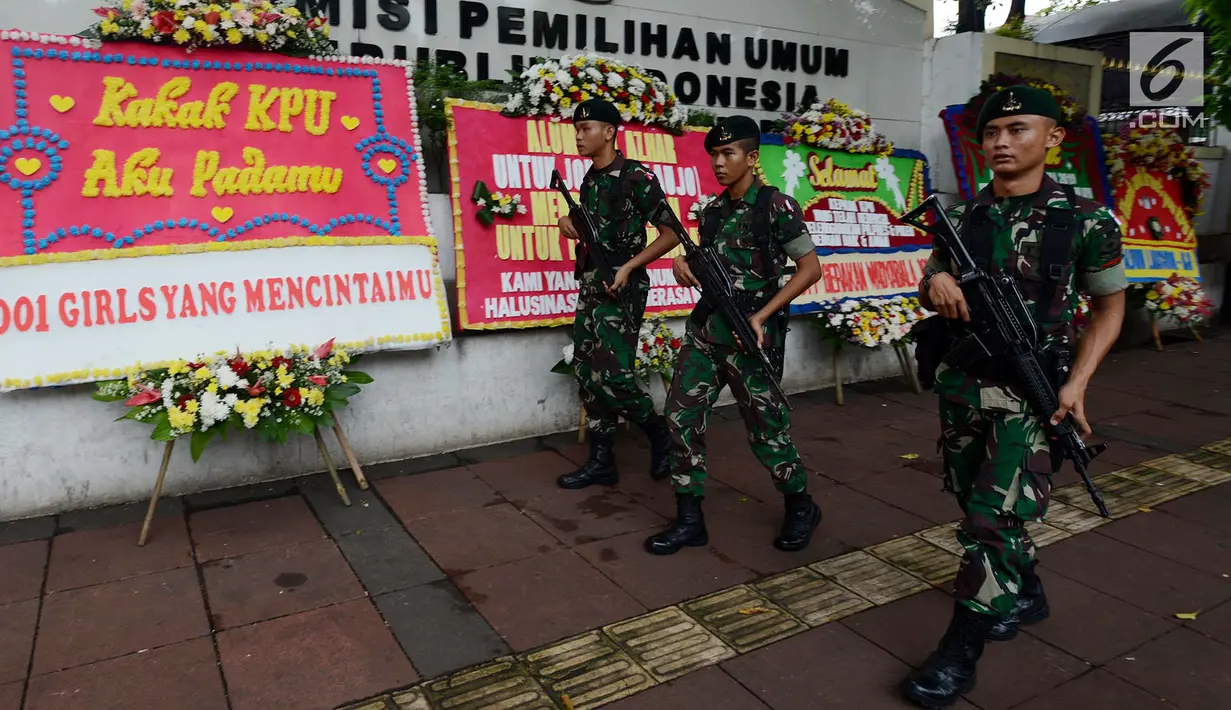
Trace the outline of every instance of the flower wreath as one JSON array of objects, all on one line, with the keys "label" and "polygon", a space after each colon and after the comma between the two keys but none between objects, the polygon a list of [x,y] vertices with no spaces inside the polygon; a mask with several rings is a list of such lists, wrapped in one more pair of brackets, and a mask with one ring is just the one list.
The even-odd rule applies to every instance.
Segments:
[{"label": "flower wreath", "polygon": [[1174,274],[1167,279],[1154,282],[1144,288],[1144,297],[1145,307],[1152,317],[1171,320],[1184,327],[1191,327],[1202,324],[1213,315],[1213,303],[1197,280]]},{"label": "flower wreath", "polygon": [[639,344],[634,368],[637,377],[648,384],[651,374],[657,374],[666,382],[671,378],[675,362],[682,344],[681,338],[667,325],[664,316],[649,316],[643,323],[639,336]]},{"label": "flower wreath", "polygon": [[909,341],[912,325],[930,315],[915,296],[895,296],[890,298],[852,298],[838,299],[824,303],[814,315],[826,338],[838,344],[850,343],[869,348],[875,348],[883,345]]},{"label": "flower wreath", "polygon": [[1111,184],[1115,190],[1124,178],[1126,165],[1131,164],[1143,170],[1162,172],[1170,175],[1180,183],[1183,206],[1190,219],[1199,213],[1210,183],[1209,173],[1196,158],[1192,147],[1185,145],[1175,129],[1160,126],[1144,127],[1137,120],[1124,125],[1117,134],[1108,134],[1104,136],[1105,155]]},{"label": "flower wreath", "polygon": [[594,98],[602,98],[614,103],[625,121],[633,121],[646,125],[657,125],[676,132],[683,126],[687,111],[667,84],[640,66],[625,64],[613,58],[590,53],[583,55],[567,55],[557,60],[551,59],[529,66],[513,83],[512,92],[504,108],[505,114],[523,116],[547,116],[557,119],[570,119],[576,104]]},{"label": "flower wreath", "polygon": [[484,226],[489,226],[493,223],[496,216],[511,218],[515,214],[525,214],[527,209],[521,202],[520,196],[515,194],[510,195],[499,192],[490,192],[483,181],[477,181],[471,197],[473,203],[479,207],[475,215]]},{"label": "flower wreath", "polygon": [[968,101],[961,115],[962,122],[974,134],[977,127],[978,116],[987,100],[999,90],[1013,86],[1030,86],[1047,91],[1054,97],[1061,109],[1061,125],[1070,131],[1084,130],[1086,113],[1078,104],[1072,95],[1053,83],[1038,78],[1000,73],[991,76],[981,83],[979,92]]},{"label": "flower wreath", "polygon": [[782,133],[786,145],[802,144],[832,150],[879,155],[890,155],[893,151],[893,143],[874,130],[870,115],[832,98],[826,101],[813,103],[809,110],[799,115],[784,114],[785,127]]},{"label": "flower wreath", "polygon": [[183,47],[190,52],[195,49],[218,47],[276,52],[295,56],[334,55],[336,51],[328,39],[329,31],[327,18],[322,15],[307,17],[296,7],[294,0],[106,0],[107,4],[94,10],[101,20],[83,32],[83,36],[106,41],[138,41]]},{"label": "flower wreath", "polygon": [[204,447],[216,433],[225,436],[227,429],[254,430],[266,440],[284,443],[289,433],[312,434],[317,427],[333,427],[332,413],[361,391],[359,385],[374,381],[366,373],[345,369],[359,360],[330,340],[314,350],[296,349],[285,352],[264,351],[218,355],[193,362],[177,361],[167,367],[149,370],[118,380],[100,382],[92,398],[105,402],[124,401],[130,410],[121,418],[153,425],[151,440],[168,441],[191,434],[193,461],[198,460]]}]

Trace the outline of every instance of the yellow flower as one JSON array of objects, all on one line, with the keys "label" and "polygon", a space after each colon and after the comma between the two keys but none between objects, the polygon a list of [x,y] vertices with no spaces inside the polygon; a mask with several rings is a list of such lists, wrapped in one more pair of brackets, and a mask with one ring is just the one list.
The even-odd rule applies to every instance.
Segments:
[{"label": "yellow flower", "polygon": [[299,10],[295,7],[291,7],[283,10],[283,14],[292,17],[299,17],[301,14]]},{"label": "yellow flower", "polygon": [[183,360],[177,360],[169,365],[168,372],[171,375],[177,375],[187,372],[187,363]]},{"label": "yellow flower", "polygon": [[213,394],[217,394],[218,389],[218,385],[216,381],[211,381],[209,385],[206,387],[206,391]]},{"label": "yellow flower", "polygon": [[231,44],[238,44],[242,42],[243,36],[241,32],[237,29],[232,28],[228,30],[226,35],[227,41]]},{"label": "yellow flower", "polygon": [[152,37],[155,31],[152,25],[146,28],[141,32],[142,36],[148,39]]},{"label": "yellow flower", "polygon": [[260,31],[255,34],[258,43],[264,44],[268,42],[269,36],[266,32]]},{"label": "yellow flower", "polygon": [[182,22],[186,16],[186,12],[183,10],[176,10],[174,14],[175,19]]},{"label": "yellow flower", "polygon": [[167,410],[168,414],[168,420],[172,428],[176,430],[185,431],[191,429],[196,419],[196,414],[192,411],[181,410],[177,407],[172,407]]},{"label": "yellow flower", "polygon": [[293,30],[287,30],[285,34],[286,34],[286,36],[293,39],[297,36],[296,32]]},{"label": "yellow flower", "polygon": [[195,413],[199,411],[199,402],[196,400],[191,400],[187,402],[186,401],[185,406],[186,410],[192,413]]},{"label": "yellow flower", "polygon": [[1159,296],[1158,292],[1152,290],[1147,292],[1146,298],[1150,300],[1158,300]]},{"label": "yellow flower", "polygon": [[204,381],[212,379],[213,376],[211,371],[207,367],[203,367],[196,370],[193,375],[196,380]]},{"label": "yellow flower", "polygon": [[180,44],[186,43],[190,38],[190,33],[186,30],[180,27],[173,35],[174,41]]},{"label": "yellow flower", "polygon": [[304,400],[311,406],[320,406],[324,400],[324,395],[322,390],[315,388],[310,388],[304,396]]},{"label": "yellow flower", "polygon": [[119,32],[119,28],[118,24],[110,20],[105,20],[101,22],[100,28],[103,34],[116,34]]}]

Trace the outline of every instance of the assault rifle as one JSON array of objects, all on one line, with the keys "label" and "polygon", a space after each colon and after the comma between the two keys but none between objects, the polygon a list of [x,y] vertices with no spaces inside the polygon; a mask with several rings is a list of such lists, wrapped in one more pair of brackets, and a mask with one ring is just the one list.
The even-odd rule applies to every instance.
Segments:
[{"label": "assault rifle", "polygon": [[664,198],[651,212],[651,224],[664,224],[676,234],[685,251],[685,258],[694,277],[699,284],[703,300],[707,301],[728,322],[743,351],[757,357],[774,393],[788,410],[793,408],[778,381],[775,370],[764,349],[757,344],[757,338],[748,320],[749,314],[744,313],[737,302],[734,286],[726,269],[717,253],[711,248],[693,244],[687,229],[683,226],[671,207]]},{"label": "assault rifle", "polygon": [[[574,226],[587,253],[593,261],[605,286],[609,288],[614,284],[615,273],[607,256],[598,242],[598,231],[592,218],[587,211],[575,201],[565,186],[558,170],[553,170],[549,187],[561,192],[570,210],[569,214],[576,220],[576,216],[581,216],[581,225],[574,221]],[[639,330],[638,322],[631,300],[633,290],[626,288],[616,292],[616,298],[620,305],[626,322],[633,331]]]},{"label": "assault rifle", "polygon": [[[988,275],[973,259],[936,196],[932,195],[916,208],[902,216],[901,220],[939,239],[957,266],[957,281],[964,294],[971,320],[969,331],[943,359],[954,364],[975,362],[988,357],[999,359],[1007,365],[1011,388],[1024,398],[1032,412],[1042,420],[1053,447],[1059,446],[1064,458],[1072,461],[1097,509],[1105,517],[1111,517],[1099,492],[1088,475],[1088,467],[1092,460],[1107,449],[1106,443],[1087,447],[1077,431],[1073,416],[1069,414],[1056,426],[1050,424],[1051,416],[1059,407],[1058,394],[1052,379],[1044,369],[1039,352],[1040,331],[1017,286],[1016,280],[1009,274]],[[927,213],[935,214],[935,223],[929,226],[920,219]]]}]

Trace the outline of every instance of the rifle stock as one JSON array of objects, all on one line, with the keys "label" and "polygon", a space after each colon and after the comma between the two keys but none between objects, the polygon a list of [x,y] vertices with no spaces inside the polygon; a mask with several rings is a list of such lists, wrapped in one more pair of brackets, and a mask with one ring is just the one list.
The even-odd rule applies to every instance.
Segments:
[{"label": "rifle stock", "polygon": [[[1042,366],[1039,344],[1039,329],[1029,311],[1013,277],[1005,274],[989,275],[973,259],[935,194],[931,195],[917,207],[901,217],[901,221],[937,238],[958,267],[958,282],[966,299],[971,316],[971,335],[958,347],[964,349],[963,357],[968,359],[971,353],[1002,359],[1011,379],[1010,385],[1027,403],[1033,414],[1041,420],[1053,447],[1059,447],[1064,457],[1072,462],[1097,509],[1105,517],[1111,517],[1099,492],[1088,475],[1089,464],[1107,448],[1106,444],[1087,446],[1077,431],[1071,412],[1057,425],[1050,424],[1052,415],[1059,407],[1058,394],[1052,380]],[[928,224],[921,219],[928,214],[934,215],[934,224]]]},{"label": "rifle stock", "polygon": [[[598,230],[590,214],[573,199],[557,170],[553,170],[550,183],[551,188],[560,192],[569,208],[570,216],[577,215],[581,217],[582,224],[574,224],[581,241],[585,246],[586,252],[593,261],[603,283],[609,288],[615,283],[615,272],[607,255],[598,242]],[[638,321],[631,302],[632,291],[626,287],[615,294],[627,325],[635,332],[639,330]]]},{"label": "rifle stock", "polygon": [[775,370],[764,349],[757,344],[757,338],[748,320],[748,314],[743,313],[736,301],[734,286],[718,255],[712,248],[699,246],[693,243],[688,232],[664,198],[654,210],[651,221],[655,224],[664,224],[675,232],[684,250],[689,267],[701,287],[702,296],[727,321],[738,340],[740,348],[747,354],[754,355],[765,374],[776,397],[789,410],[794,409],[785,392],[779,384]]}]

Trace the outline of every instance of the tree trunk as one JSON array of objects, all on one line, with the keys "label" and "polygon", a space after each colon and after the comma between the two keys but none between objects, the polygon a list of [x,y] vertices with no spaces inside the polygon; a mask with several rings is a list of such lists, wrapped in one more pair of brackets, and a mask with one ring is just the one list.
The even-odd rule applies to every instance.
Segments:
[{"label": "tree trunk", "polygon": [[959,0],[958,17],[956,33],[971,32],[985,32],[985,13],[986,5],[983,0]]},{"label": "tree trunk", "polygon": [[1020,18],[1024,18],[1026,13],[1026,0],[1011,0],[1011,2],[1006,22],[1006,24]]}]

